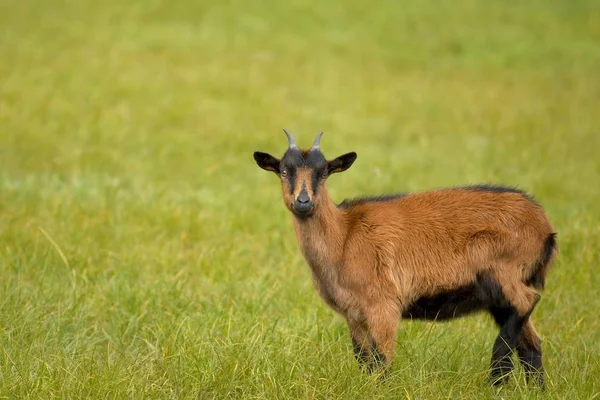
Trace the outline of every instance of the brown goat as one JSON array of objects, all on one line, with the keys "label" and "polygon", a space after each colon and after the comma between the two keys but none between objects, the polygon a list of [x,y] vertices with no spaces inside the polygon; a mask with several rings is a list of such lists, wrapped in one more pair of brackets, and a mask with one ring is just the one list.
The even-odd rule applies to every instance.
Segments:
[{"label": "brown goat", "polygon": [[393,358],[397,326],[401,318],[444,320],[483,310],[490,312],[501,331],[493,346],[490,380],[495,384],[504,382],[513,368],[511,354],[516,349],[527,376],[544,385],[540,339],[529,317],[541,297],[535,289],[542,289],[549,266],[557,250],[554,231],[541,206],[525,193],[515,189],[488,185],[451,188],[421,193],[354,199],[335,205],[329,197],[325,183],[329,175],[347,170],[358,156],[352,151],[328,162],[320,150],[320,133],[309,150],[300,150],[291,135],[285,130],[290,146],[281,160],[262,152],[254,152],[254,159],[261,168],[276,173],[281,179],[284,203],[294,216],[294,226],[299,246],[312,271],[314,283],[320,295],[331,308],[345,317],[350,331],[356,358],[372,371],[379,366],[387,366]]}]

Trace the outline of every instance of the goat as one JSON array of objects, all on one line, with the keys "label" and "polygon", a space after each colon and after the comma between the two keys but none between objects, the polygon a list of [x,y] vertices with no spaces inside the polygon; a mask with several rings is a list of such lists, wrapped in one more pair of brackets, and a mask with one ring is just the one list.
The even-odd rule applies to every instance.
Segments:
[{"label": "goat", "polygon": [[320,150],[321,131],[308,151],[300,149],[292,136],[285,130],[289,147],[281,159],[264,152],[254,152],[254,159],[260,168],[274,172],[281,180],[284,204],[291,211],[298,245],[312,271],[313,283],[326,304],[346,319],[356,359],[370,371],[386,371],[393,358],[397,328],[401,318],[432,320],[447,320],[479,311],[489,311],[500,329],[492,351],[490,382],[495,385],[505,382],[513,368],[511,356],[515,348],[528,380],[534,380],[544,387],[544,370],[542,364],[541,341],[529,317],[540,298],[537,289],[543,289],[546,275],[557,250],[556,235],[541,206],[525,192],[511,188],[487,185],[448,188],[419,193],[391,195],[346,200],[337,206],[329,197],[325,182],[330,175],[348,170],[358,157],[354,151],[328,161]]}]

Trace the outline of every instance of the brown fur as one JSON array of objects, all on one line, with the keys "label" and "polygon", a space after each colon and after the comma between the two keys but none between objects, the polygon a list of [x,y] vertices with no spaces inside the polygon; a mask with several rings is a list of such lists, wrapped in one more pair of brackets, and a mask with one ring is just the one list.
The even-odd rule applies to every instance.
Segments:
[{"label": "brown fur", "polygon": [[[555,252],[554,231],[540,206],[523,193],[509,190],[502,191],[455,188],[406,195],[383,201],[356,201],[339,208],[332,201],[323,180],[318,182],[318,188],[313,188],[311,167],[298,167],[293,185],[287,177],[281,176],[284,202],[293,213],[293,202],[304,187],[315,206],[310,217],[294,216],[294,227],[299,246],[312,271],[314,284],[320,295],[329,306],[346,318],[358,358],[390,363],[393,358],[396,332],[399,321],[419,299],[428,298],[460,288],[476,287],[482,276],[491,283],[488,297],[496,302],[478,304],[473,310],[495,306],[499,314],[497,321],[502,326],[501,314],[505,308],[515,309],[518,315],[517,350],[540,349],[540,340],[528,317],[540,298],[532,283],[543,283]],[[343,171],[353,163],[355,156],[348,164],[328,162]]]},{"label": "brown fur", "polygon": [[367,202],[343,210],[335,207],[323,185],[315,199],[315,214],[308,220],[294,218],[294,225],[299,246],[312,269],[316,288],[327,304],[347,318],[354,337],[364,340],[366,326],[375,331],[375,340],[382,349],[388,361],[392,360],[396,326],[403,309],[419,298],[472,283],[479,272],[488,271],[500,283],[504,294],[521,315],[528,314],[540,296],[525,283],[533,274],[546,237],[554,233],[540,206],[518,193],[496,193],[451,189],[409,195],[383,203]]}]

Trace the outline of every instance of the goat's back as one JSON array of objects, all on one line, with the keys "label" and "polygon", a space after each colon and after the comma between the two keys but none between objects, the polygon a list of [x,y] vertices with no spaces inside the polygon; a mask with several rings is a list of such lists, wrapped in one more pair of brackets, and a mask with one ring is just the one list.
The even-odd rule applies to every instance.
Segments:
[{"label": "goat's back", "polygon": [[379,200],[354,201],[346,209],[350,229],[348,244],[352,258],[365,257],[364,264],[376,264],[375,268],[386,270],[391,279],[398,280],[395,286],[418,285],[423,293],[434,292],[441,287],[450,287],[471,282],[481,270],[498,267],[519,269],[524,281],[530,277],[544,251],[547,238],[554,233],[541,206],[523,192],[507,189],[454,188],[413,194]]}]

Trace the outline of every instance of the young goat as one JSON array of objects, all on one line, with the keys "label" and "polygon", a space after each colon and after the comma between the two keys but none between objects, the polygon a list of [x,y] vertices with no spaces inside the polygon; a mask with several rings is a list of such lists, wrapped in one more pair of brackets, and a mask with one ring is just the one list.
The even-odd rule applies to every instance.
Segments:
[{"label": "young goat", "polygon": [[541,297],[535,289],[542,289],[551,262],[557,250],[554,231],[539,204],[520,190],[495,186],[472,186],[419,193],[347,200],[336,206],[329,197],[325,182],[330,175],[347,170],[358,157],[354,151],[328,161],[320,150],[320,133],[309,150],[300,150],[291,135],[285,130],[290,145],[281,160],[262,152],[254,152],[254,159],[261,168],[275,173],[281,180],[284,203],[294,216],[294,226],[299,246],[312,271],[314,285],[326,303],[347,320],[356,358],[371,371],[392,361],[399,318],[446,320],[482,310],[489,311],[501,330],[493,346],[490,381],[496,385],[506,380],[513,367],[511,356],[515,348],[528,378],[533,378],[542,385],[544,377],[540,340],[529,317]]}]

